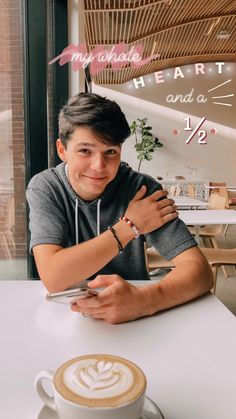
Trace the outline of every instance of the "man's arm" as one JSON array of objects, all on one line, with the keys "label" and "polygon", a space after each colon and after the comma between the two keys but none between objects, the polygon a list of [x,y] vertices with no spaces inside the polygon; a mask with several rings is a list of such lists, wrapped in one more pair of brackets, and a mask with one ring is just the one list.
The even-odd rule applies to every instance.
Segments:
[{"label": "man's arm", "polygon": [[192,247],[177,256],[172,260],[175,268],[168,273],[163,280],[157,284],[153,284],[153,292],[154,290],[157,298],[153,298],[151,290],[148,290],[149,295],[147,297],[149,301],[149,314],[151,314],[186,302],[202,295],[208,291],[213,287],[213,277],[211,269],[206,259],[198,247]]},{"label": "man's arm", "polygon": [[91,287],[107,287],[99,295],[90,299],[82,300],[72,306],[72,310],[89,314],[94,318],[100,318],[111,323],[118,323],[133,320],[145,316],[151,315],[162,310],[182,304],[197,297],[202,295],[211,289],[213,285],[213,279],[210,266],[198,247],[194,247],[186,250],[173,259],[173,262],[176,267],[159,282],[145,286],[137,287],[131,285],[116,275],[100,275],[88,284]]},{"label": "man's arm", "polygon": [[[88,278],[97,272],[116,256],[118,252],[117,242],[110,231],[106,231],[97,237],[80,244],[67,248],[52,244],[41,244],[33,247],[33,252],[39,274],[49,292],[55,292],[64,290]],[[130,202],[125,213],[126,217],[130,219],[138,228],[141,234],[145,234],[158,228],[177,217],[176,208],[173,204],[174,201],[166,198],[167,192],[160,189],[144,199],[147,189],[144,185]],[[132,229],[123,221],[119,221],[114,226],[117,235],[124,248],[134,237]],[[165,198],[158,201],[156,201],[161,198]]]}]

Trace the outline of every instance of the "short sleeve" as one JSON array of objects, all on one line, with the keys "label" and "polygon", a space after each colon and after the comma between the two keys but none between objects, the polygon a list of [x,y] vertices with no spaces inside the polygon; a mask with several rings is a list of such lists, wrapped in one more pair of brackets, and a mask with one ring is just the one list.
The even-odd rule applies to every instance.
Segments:
[{"label": "short sleeve", "polygon": [[54,244],[66,247],[68,240],[68,224],[62,210],[54,198],[53,194],[50,194],[50,190],[45,183],[44,189],[40,183],[40,187],[37,186],[36,182],[31,182],[26,192],[26,196],[29,207],[29,227],[31,236],[30,239],[30,253],[33,247],[40,244]]},{"label": "short sleeve", "polygon": [[178,218],[157,229],[145,236],[149,246],[154,246],[161,255],[168,260],[171,260],[179,254],[191,247],[198,246],[195,240],[187,228],[183,221]]}]

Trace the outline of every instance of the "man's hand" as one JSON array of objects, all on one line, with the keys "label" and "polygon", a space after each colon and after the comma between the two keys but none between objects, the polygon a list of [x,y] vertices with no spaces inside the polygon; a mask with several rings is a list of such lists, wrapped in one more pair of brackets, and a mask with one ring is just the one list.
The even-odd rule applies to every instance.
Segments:
[{"label": "man's hand", "polygon": [[145,297],[145,291],[146,287],[136,287],[130,284],[117,275],[98,275],[94,280],[89,283],[89,288],[95,288],[106,287],[97,296],[78,300],[78,302],[72,305],[72,311],[77,311],[96,319],[102,319],[110,323],[114,324],[132,320],[139,318],[148,314],[148,301]]},{"label": "man's hand", "polygon": [[157,229],[161,227],[168,222],[174,220],[179,215],[176,211],[176,206],[173,199],[167,198],[168,191],[163,190],[159,190],[146,197],[145,196],[147,189],[146,185],[141,188],[130,202],[124,215],[129,219],[136,225],[138,229],[141,234],[146,234]]}]

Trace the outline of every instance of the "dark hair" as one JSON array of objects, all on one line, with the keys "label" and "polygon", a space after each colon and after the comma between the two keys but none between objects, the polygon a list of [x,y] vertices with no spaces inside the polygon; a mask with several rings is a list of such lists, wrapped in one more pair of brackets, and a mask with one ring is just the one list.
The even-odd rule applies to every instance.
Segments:
[{"label": "dark hair", "polygon": [[126,138],[130,136],[130,128],[123,112],[117,103],[99,95],[91,93],[79,93],[79,94],[69,99],[67,103],[62,108],[59,114],[59,137],[65,147],[76,127],[83,126],[88,127],[94,131],[100,141],[106,143],[114,145],[118,145],[124,142]]}]

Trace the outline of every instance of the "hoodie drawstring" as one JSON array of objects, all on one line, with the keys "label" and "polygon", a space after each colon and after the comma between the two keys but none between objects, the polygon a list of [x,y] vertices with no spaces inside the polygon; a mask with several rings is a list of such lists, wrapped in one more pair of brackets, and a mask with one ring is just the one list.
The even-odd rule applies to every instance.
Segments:
[{"label": "hoodie drawstring", "polygon": [[98,199],[97,204],[97,236],[101,235],[100,234],[100,211],[101,199]]},{"label": "hoodie drawstring", "polygon": [[76,245],[79,244],[79,236],[78,221],[78,200],[76,197],[75,208],[75,227],[76,241]]}]

